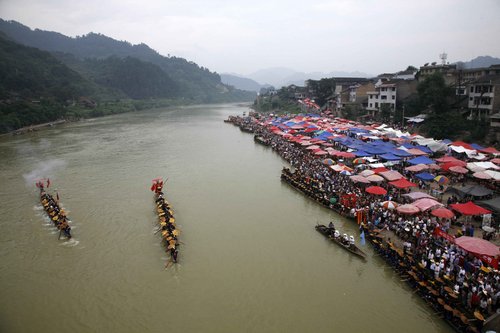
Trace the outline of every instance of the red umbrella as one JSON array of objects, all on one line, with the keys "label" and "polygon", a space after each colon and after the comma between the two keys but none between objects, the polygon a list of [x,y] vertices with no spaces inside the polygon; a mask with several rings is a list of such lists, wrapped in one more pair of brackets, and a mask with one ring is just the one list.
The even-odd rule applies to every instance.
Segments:
[{"label": "red umbrella", "polygon": [[366,192],[371,194],[378,195],[384,195],[388,192],[385,189],[379,186],[371,186],[366,188]]},{"label": "red umbrella", "polygon": [[454,213],[450,210],[446,208],[442,207],[443,208],[438,208],[431,211],[431,213],[432,215],[437,217],[450,219],[451,218],[454,216]]},{"label": "red umbrella", "polygon": [[469,252],[480,255],[485,255],[495,257],[500,255],[500,251],[498,246],[492,243],[481,238],[475,237],[463,236],[455,239],[455,243],[460,247]]},{"label": "red umbrella", "polygon": [[397,211],[402,214],[407,214],[411,215],[420,212],[420,209],[417,207],[411,204],[403,204],[405,205],[401,205],[396,208]]}]

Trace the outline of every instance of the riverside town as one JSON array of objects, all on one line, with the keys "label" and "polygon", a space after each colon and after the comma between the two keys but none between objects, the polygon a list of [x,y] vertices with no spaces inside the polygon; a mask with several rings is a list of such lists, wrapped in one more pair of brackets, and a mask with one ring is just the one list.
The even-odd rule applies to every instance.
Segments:
[{"label": "riverside town", "polygon": [[[355,93],[367,85],[376,90],[365,89],[365,101],[368,119],[375,115],[385,100],[391,111],[395,109],[397,87],[411,85],[404,79],[380,79],[376,83],[355,79],[345,79],[346,88],[340,88],[329,106],[322,108],[311,98],[299,94],[297,102],[305,112],[298,114],[281,114],[250,112],[248,116],[230,116],[225,122],[234,124],[244,132],[252,133],[256,143],[269,147],[290,164],[281,171],[281,180],[318,203],[351,220],[359,226],[359,239],[368,241],[379,255],[447,322],[458,332],[479,332],[498,327],[500,302],[499,243],[500,199],[498,195],[500,176],[500,152],[492,146],[488,147],[475,143],[425,137],[414,132],[415,126],[426,120],[425,115],[408,118],[405,125],[393,123],[389,125],[372,121],[363,123],[338,117],[340,111],[360,96]],[[340,234],[332,221],[328,226],[318,225],[316,229],[335,242],[357,251],[352,235]],[[470,92],[471,112],[474,116],[485,117],[492,109],[493,97],[488,97],[488,105],[478,108],[476,92],[479,83],[475,82],[463,87]],[[452,73],[456,70],[449,65],[422,67],[420,72],[442,70]],[[494,84],[481,80],[480,90],[492,95]],[[500,66],[481,70],[500,72]]]}]

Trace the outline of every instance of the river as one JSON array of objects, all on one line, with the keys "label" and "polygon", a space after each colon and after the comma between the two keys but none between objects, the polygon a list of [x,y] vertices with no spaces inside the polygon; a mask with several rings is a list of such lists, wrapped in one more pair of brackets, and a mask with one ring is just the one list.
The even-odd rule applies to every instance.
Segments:
[{"label": "river", "polygon": [[[240,115],[249,109],[239,105],[206,105],[200,106],[142,111],[66,124],[28,134],[0,138],[0,241],[2,252],[0,266],[0,332],[321,332],[448,332],[452,331],[367,244],[368,261],[364,262],[327,240],[314,229],[314,225],[334,220],[338,228],[350,234],[358,234],[355,224],[318,205],[280,181],[280,171],[286,163],[270,149],[254,143],[252,136],[223,121],[229,115]],[[165,269],[167,257],[155,231],[157,227],[151,180],[160,176],[166,178],[165,196],[172,205],[181,234],[180,263]],[[50,177],[52,191],[56,191],[72,222],[73,240],[58,240],[58,233],[43,214],[34,182],[37,177]]]}]

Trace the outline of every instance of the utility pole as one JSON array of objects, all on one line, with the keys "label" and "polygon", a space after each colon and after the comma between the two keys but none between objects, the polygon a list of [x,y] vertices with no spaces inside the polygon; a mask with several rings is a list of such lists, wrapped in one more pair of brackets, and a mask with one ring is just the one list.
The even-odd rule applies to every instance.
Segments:
[{"label": "utility pole", "polygon": [[405,109],[405,105],[403,105],[402,108],[402,128],[404,128],[404,123],[405,117],[404,119]]}]

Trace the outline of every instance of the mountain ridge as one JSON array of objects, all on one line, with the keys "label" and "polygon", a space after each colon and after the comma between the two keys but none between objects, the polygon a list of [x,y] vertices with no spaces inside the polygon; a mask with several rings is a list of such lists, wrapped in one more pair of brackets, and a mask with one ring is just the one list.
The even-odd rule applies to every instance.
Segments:
[{"label": "mountain ridge", "polygon": [[[165,57],[143,43],[134,45],[125,41],[119,41],[107,36],[92,32],[85,35],[74,37],[69,37],[57,32],[48,31],[37,29],[32,29],[16,21],[6,21],[0,18],[0,30],[18,43],[54,53],[69,53],[82,60],[87,58],[104,59],[113,56],[122,58],[131,57],[159,66],[169,78],[173,80],[177,87],[177,91],[180,97],[201,102],[215,102],[223,96],[228,97],[233,94],[241,97],[245,94],[233,90],[223,84],[219,74],[195,63],[179,57]],[[250,94],[244,100],[250,100]]]}]

